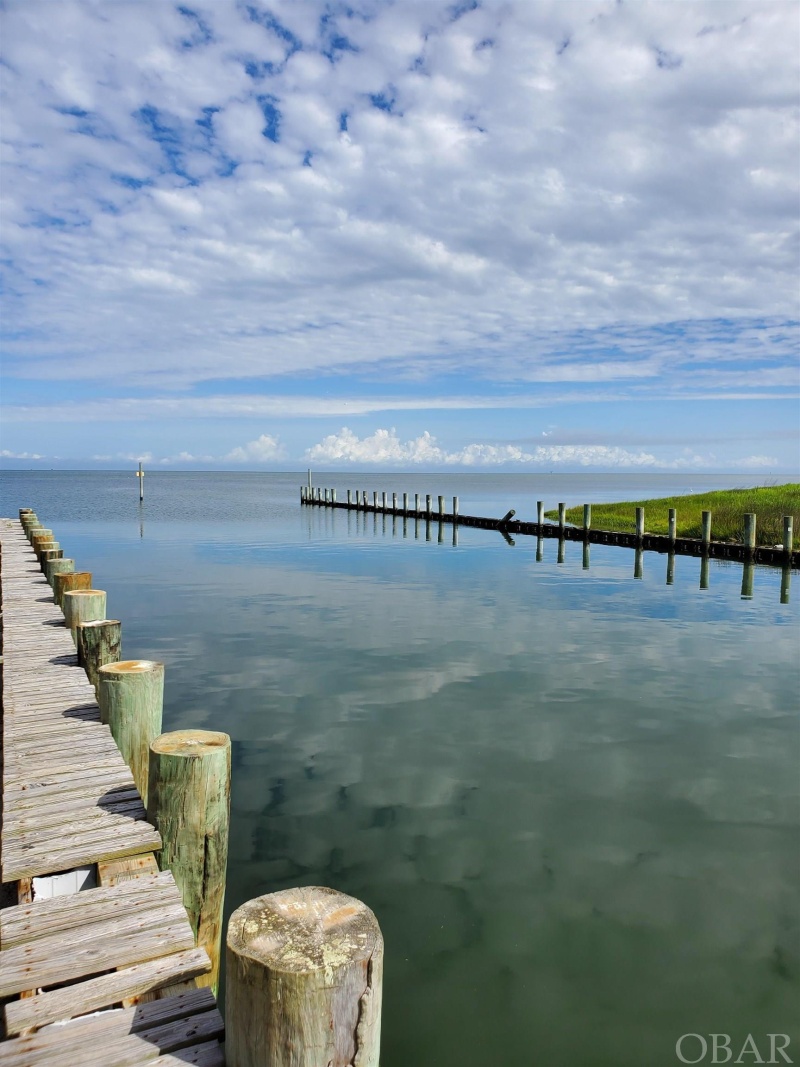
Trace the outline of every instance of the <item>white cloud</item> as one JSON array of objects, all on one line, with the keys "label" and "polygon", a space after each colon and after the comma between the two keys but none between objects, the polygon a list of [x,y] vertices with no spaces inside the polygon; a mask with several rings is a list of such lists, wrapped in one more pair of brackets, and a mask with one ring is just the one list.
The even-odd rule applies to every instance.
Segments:
[{"label": "white cloud", "polygon": [[45,458],[44,456],[36,453],[22,452],[15,452],[8,450],[0,450],[0,458],[6,458],[20,460],[41,460]]},{"label": "white cloud", "polygon": [[779,465],[779,461],[776,457],[763,455],[752,455],[740,460],[738,465],[747,469],[757,469],[761,468],[774,467]]},{"label": "white cloud", "polygon": [[369,437],[360,438],[345,426],[339,433],[330,435],[306,451],[305,457],[309,462],[334,465],[338,463],[354,464],[486,467],[510,465],[569,465],[578,467],[625,468],[651,468],[665,466],[695,466],[703,462],[699,457],[664,464],[648,451],[633,452],[622,448],[603,445],[561,445],[541,447],[526,451],[515,445],[498,445],[473,443],[454,451],[448,451],[439,446],[436,438],[426,431],[418,437],[404,442],[400,440],[395,429],[378,429]]},{"label": "white cloud", "polygon": [[263,433],[256,439],[243,446],[234,448],[223,458],[238,463],[268,462],[279,459],[285,458],[285,450],[277,438]]}]

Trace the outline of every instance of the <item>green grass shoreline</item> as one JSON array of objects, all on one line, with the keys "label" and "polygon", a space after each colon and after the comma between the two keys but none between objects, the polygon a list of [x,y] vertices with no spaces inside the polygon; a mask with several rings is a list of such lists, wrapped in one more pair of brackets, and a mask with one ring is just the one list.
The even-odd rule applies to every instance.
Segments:
[{"label": "green grass shoreline", "polygon": [[[793,549],[800,547],[800,483],[789,483],[784,485],[723,490],[673,497],[611,503],[592,503],[591,525],[593,529],[635,533],[635,508],[645,508],[645,529],[648,533],[668,534],[668,509],[677,509],[677,537],[701,538],[701,512],[712,511],[712,540],[744,543],[744,514],[756,513],[756,544],[761,545],[777,545],[783,542],[783,516],[793,515]],[[583,506],[579,505],[566,510],[566,521],[578,527],[583,523]],[[545,512],[546,518],[557,518],[557,509]]]}]

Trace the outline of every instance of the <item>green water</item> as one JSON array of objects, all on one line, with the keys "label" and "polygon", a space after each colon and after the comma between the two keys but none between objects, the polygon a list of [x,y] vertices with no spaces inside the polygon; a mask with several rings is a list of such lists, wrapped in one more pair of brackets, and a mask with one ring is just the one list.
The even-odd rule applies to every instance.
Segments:
[{"label": "green water", "polygon": [[[377,914],[386,940],[382,1067],[551,1067],[638,1067],[679,1063],[674,1046],[683,1033],[728,1033],[734,1048],[751,1032],[768,1062],[768,1033],[790,1034],[794,1060],[800,1063],[798,904],[798,592],[781,604],[781,572],[756,567],[751,600],[741,597],[742,567],[711,561],[707,589],[700,589],[700,560],[677,557],[673,585],[666,585],[667,558],[645,553],[642,579],[635,579],[633,552],[593,544],[587,570],[579,543],[567,543],[559,565],[556,542],[518,538],[512,547],[495,533],[462,528],[454,547],[451,530],[395,520],[299,507],[299,475],[149,475],[142,509],[130,475],[3,474],[3,514],[32,505],[108,597],[109,613],[123,621],[123,655],[162,659],[167,665],[165,729],[193,726],[226,730],[233,738],[232,824],[227,910],[258,894],[298,884],[327,884],[363,899]],[[459,494],[462,512],[534,517],[536,498],[575,503],[725,486],[726,479],[562,476],[405,477],[320,478],[338,488]]]}]

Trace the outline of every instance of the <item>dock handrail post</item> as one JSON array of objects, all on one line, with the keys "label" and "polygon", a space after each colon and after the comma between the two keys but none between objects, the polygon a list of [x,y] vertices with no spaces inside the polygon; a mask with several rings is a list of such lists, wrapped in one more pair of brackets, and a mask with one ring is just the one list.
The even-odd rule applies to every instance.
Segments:
[{"label": "dock handrail post", "polygon": [[676,539],[677,521],[675,508],[670,508],[668,512],[668,536],[670,543],[674,543]]},{"label": "dock handrail post", "polygon": [[711,511],[702,511],[702,542],[704,546],[710,545],[711,539]]},{"label": "dock handrail post", "polygon": [[219,976],[229,832],[231,762],[231,739],[226,733],[196,729],[186,729],[162,734],[150,743],[147,818],[161,834],[162,848],[158,856],[159,868],[171,870],[182,897],[198,947],[205,949],[211,961],[212,971],[195,979],[198,986],[210,986],[216,995]]},{"label": "dock handrail post", "polygon": [[635,534],[637,541],[641,541],[643,539],[645,530],[645,513],[643,507],[636,507],[635,512]]},{"label": "dock handrail post", "polygon": [[101,722],[107,723],[122,755],[131,770],[135,784],[146,806],[147,802],[149,753],[150,744],[162,731],[164,672],[164,663],[147,660],[127,660],[107,664],[98,668],[98,700]]},{"label": "dock handrail post", "polygon": [[120,661],[121,655],[121,622],[117,620],[102,619],[80,623],[77,627],[77,642],[78,662],[84,669],[89,680],[97,694],[98,690],[98,671],[100,666]]},{"label": "dock handrail post", "polygon": [[588,533],[591,527],[591,504],[583,504],[583,527],[584,535]]},{"label": "dock handrail post", "polygon": [[756,514],[752,513],[746,513],[743,518],[744,520],[744,545],[747,551],[751,552],[754,550],[756,542]]},{"label": "dock handrail post", "polygon": [[44,565],[44,571],[47,582],[53,589],[55,573],[73,573],[75,570],[75,560],[61,557],[47,560]]},{"label": "dock handrail post", "polygon": [[294,1067],[299,1063],[340,1065],[358,1063],[359,1067],[379,1067],[384,943],[377,919],[367,906],[355,898],[322,886],[286,889],[250,900],[233,912],[227,927],[226,1060],[229,1067]]},{"label": "dock handrail post", "polygon": [[444,517],[445,511],[445,499],[443,495],[438,495],[438,505],[439,519],[440,523],[442,522]]},{"label": "dock handrail post", "polygon": [[107,599],[105,591],[90,588],[73,590],[65,593],[63,608],[66,627],[70,629],[73,641],[77,648],[77,628],[80,623],[105,619],[106,615],[106,603]]},{"label": "dock handrail post", "polygon": [[565,512],[566,508],[565,503],[561,502],[558,505],[558,525],[560,530],[563,530],[565,526]]},{"label": "dock handrail post", "polygon": [[783,517],[783,539],[784,551],[788,557],[791,557],[793,546],[793,515],[787,515]]},{"label": "dock handrail post", "polygon": [[541,528],[544,522],[544,502],[540,500],[537,503],[537,525]]}]

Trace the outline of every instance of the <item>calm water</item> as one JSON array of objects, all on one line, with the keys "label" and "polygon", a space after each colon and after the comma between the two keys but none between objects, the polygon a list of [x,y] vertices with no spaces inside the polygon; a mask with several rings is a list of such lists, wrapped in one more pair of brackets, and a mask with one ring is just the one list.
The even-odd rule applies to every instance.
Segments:
[{"label": "calm water", "polygon": [[[123,655],[166,661],[165,729],[193,726],[226,730],[233,738],[232,832],[227,902],[229,910],[255,895],[298,884],[330,884],[369,903],[387,938],[382,1067],[651,1067],[678,1063],[674,1043],[683,1033],[753,1035],[768,1061],[767,1033],[790,1033],[799,1063],[798,804],[798,576],[789,603],[780,603],[780,571],[756,567],[752,599],[741,598],[742,566],[710,562],[708,589],[699,589],[700,560],[677,557],[673,585],[666,586],[666,557],[646,553],[642,580],[635,580],[633,552],[593,544],[587,571],[580,544],[567,542],[562,565],[552,539],[537,562],[535,539],[520,537],[512,548],[497,533],[461,528],[455,548],[450,527],[426,542],[424,526],[298,506],[300,475],[148,473],[146,501],[140,509],[133,473],[19,473],[2,474],[2,515],[30,505],[53,527],[62,545],[108,594],[109,613],[123,621]],[[459,494],[462,512],[535,518],[535,504],[625,499],[741,484],[741,478],[681,476],[330,476],[318,480],[328,487]]]}]

